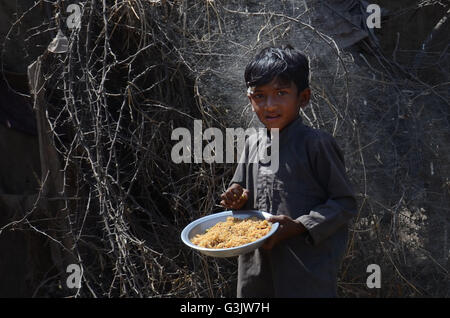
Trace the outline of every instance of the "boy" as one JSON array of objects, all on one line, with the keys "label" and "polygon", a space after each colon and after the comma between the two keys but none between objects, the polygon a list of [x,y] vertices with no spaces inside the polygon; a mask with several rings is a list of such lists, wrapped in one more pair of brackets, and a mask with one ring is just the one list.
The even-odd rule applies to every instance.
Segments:
[{"label": "boy", "polygon": [[[237,297],[337,297],[337,275],[347,242],[347,225],[350,219],[357,214],[357,206],[351,186],[346,176],[343,157],[333,137],[324,132],[305,126],[298,112],[309,103],[310,96],[308,59],[290,45],[277,48],[270,47],[262,50],[246,67],[245,76],[249,99],[253,110],[269,132],[269,137],[249,137],[242,155],[246,160],[241,160],[226,192],[221,195],[221,204],[228,209],[253,209],[265,211],[275,215],[269,220],[280,224],[278,231],[258,250],[238,257]],[[270,129],[279,128],[279,168],[273,174],[260,162],[253,160],[255,143],[263,144],[269,153],[271,145]]]}]

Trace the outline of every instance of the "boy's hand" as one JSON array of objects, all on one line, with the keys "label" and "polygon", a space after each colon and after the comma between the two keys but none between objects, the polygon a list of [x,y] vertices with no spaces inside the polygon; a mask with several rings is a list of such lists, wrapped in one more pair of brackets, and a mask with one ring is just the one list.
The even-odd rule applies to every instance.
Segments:
[{"label": "boy's hand", "polygon": [[267,220],[272,223],[279,222],[279,228],[270,238],[266,240],[262,247],[267,250],[272,249],[275,245],[284,240],[294,236],[299,235],[307,231],[305,227],[298,221],[294,220],[290,217],[285,215],[274,215]]},{"label": "boy's hand", "polygon": [[228,209],[234,209],[236,210],[242,208],[247,201],[248,200],[249,190],[245,189],[241,186],[239,184],[233,183],[221,196],[222,201],[219,203],[223,206]]}]

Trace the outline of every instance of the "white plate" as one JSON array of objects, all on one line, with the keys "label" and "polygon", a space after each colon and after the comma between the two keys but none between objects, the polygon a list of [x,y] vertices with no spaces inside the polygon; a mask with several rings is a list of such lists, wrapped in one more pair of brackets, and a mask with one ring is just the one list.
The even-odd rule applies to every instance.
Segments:
[{"label": "white plate", "polygon": [[192,243],[190,240],[198,234],[204,234],[206,230],[210,228],[219,222],[224,222],[230,216],[243,219],[251,217],[256,217],[260,219],[267,219],[272,216],[270,213],[254,210],[242,210],[240,211],[226,211],[209,215],[196,220],[187,225],[183,230],[181,234],[181,239],[186,245],[195,250],[206,255],[214,257],[232,257],[248,253],[260,247],[266,239],[273,235],[278,228],[279,224],[277,223],[273,223],[270,232],[263,237],[253,242],[242,245],[237,247],[216,249],[200,247]]}]

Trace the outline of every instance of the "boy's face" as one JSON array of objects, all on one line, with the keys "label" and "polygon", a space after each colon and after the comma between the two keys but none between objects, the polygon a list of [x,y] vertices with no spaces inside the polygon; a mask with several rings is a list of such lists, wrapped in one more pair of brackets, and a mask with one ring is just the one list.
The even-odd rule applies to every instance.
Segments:
[{"label": "boy's face", "polygon": [[309,101],[310,95],[310,89],[308,88],[299,93],[297,87],[292,81],[288,82],[280,81],[277,77],[269,83],[264,85],[249,88],[248,92],[248,96],[253,108],[259,119],[263,123],[267,129],[278,128],[280,131],[299,116],[299,112],[300,108],[305,107]]}]

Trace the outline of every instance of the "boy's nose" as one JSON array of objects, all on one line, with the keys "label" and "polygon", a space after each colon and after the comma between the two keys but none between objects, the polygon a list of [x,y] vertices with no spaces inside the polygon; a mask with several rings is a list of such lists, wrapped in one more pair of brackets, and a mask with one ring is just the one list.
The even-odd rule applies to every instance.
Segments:
[{"label": "boy's nose", "polygon": [[267,110],[270,110],[276,108],[276,102],[274,98],[270,96],[267,99],[266,105],[265,105]]}]

